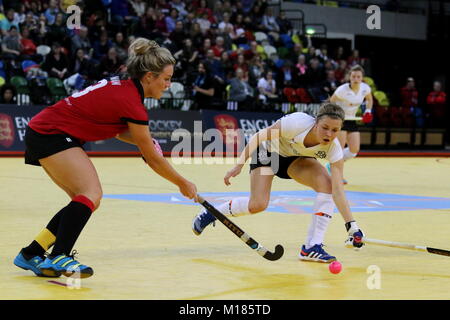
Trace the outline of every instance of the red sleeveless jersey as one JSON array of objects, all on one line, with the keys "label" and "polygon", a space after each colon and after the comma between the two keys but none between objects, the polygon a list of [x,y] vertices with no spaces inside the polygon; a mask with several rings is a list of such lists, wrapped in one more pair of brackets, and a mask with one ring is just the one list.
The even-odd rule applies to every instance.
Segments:
[{"label": "red sleeveless jersey", "polygon": [[68,134],[73,137],[83,141],[93,141],[102,140],[114,137],[128,128],[127,122],[131,122],[139,124],[148,125],[148,114],[143,104],[144,95],[142,86],[138,80],[121,80],[117,77],[109,80],[104,79],[93,85],[44,109],[29,122],[29,126],[34,130],[42,134]]}]

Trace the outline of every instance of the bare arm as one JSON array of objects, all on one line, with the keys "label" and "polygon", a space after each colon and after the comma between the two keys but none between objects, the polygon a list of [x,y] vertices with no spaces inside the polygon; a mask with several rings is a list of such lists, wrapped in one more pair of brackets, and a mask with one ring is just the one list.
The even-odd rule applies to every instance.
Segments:
[{"label": "bare arm", "polygon": [[127,130],[117,135],[116,136],[117,139],[130,144],[136,145],[136,144],[133,139],[129,130]]},{"label": "bare arm", "polygon": [[353,216],[350,209],[345,193],[342,182],[343,178],[343,170],[344,162],[342,159],[338,161],[330,164],[331,168],[332,192],[333,199],[338,209],[346,223],[354,220]]},{"label": "bare arm", "polygon": [[371,111],[373,106],[373,98],[371,93],[369,93],[369,94],[365,96],[366,104],[366,111]]},{"label": "bare arm", "polygon": [[190,199],[196,199],[197,193],[195,185],[190,182],[179,174],[162,155],[159,154],[154,145],[147,125],[141,125],[128,122],[129,131],[133,142],[137,145],[149,166],[158,174],[162,177],[171,182],[179,187],[181,193],[186,197]]},{"label": "bare arm", "polygon": [[237,176],[241,172],[242,168],[248,159],[257,149],[261,142],[278,138],[280,134],[281,126],[280,121],[278,121],[271,126],[270,126],[259,131],[251,137],[248,144],[246,145],[239,158],[236,166],[226,173],[224,180],[226,185],[231,185],[229,178]]}]

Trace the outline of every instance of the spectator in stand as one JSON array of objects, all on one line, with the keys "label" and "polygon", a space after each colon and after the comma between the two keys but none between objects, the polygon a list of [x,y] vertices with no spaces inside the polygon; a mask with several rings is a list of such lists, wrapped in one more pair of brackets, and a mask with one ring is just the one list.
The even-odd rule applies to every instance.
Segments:
[{"label": "spectator in stand", "polygon": [[177,51],[182,49],[184,44],[184,40],[189,37],[188,36],[188,35],[184,29],[184,27],[183,22],[180,20],[176,22],[175,28],[171,33],[169,39],[173,42],[177,49]]},{"label": "spectator in stand", "polygon": [[208,20],[210,23],[214,23],[216,22],[212,11],[208,6],[208,4],[206,0],[200,0],[199,5],[200,6],[196,9],[195,13],[197,17],[201,17]]},{"label": "spectator in stand", "polygon": [[85,26],[81,26],[81,27],[78,32],[78,34],[76,34],[72,37],[71,44],[71,48],[72,56],[74,56],[76,52],[79,48],[81,48],[90,56],[92,56],[92,52],[93,52],[91,43],[88,36],[88,28]]},{"label": "spectator in stand", "polygon": [[294,45],[293,47],[289,52],[286,58],[287,59],[289,59],[294,65],[298,63],[298,59],[300,55],[304,55],[303,50],[303,45],[300,43],[294,43]]},{"label": "spectator in stand", "polygon": [[306,58],[304,54],[299,54],[297,63],[295,66],[296,73],[297,83],[299,87],[306,87],[308,82],[307,78],[307,74],[308,66],[306,63]]},{"label": "spectator in stand", "polygon": [[316,58],[310,59],[310,65],[306,73],[306,77],[309,91],[313,98],[317,102],[322,102],[324,97],[322,89],[322,86],[325,79],[325,74],[323,69],[320,65],[320,61]]},{"label": "spectator in stand", "polygon": [[128,54],[128,49],[129,45],[122,32],[118,32],[115,36],[114,40],[111,45],[115,48],[119,59],[123,61],[127,60]]},{"label": "spectator in stand", "polygon": [[294,68],[289,60],[285,60],[283,65],[277,73],[278,79],[277,83],[278,82],[280,85],[281,89],[285,87],[297,87],[298,85],[298,80],[296,77],[296,73]]},{"label": "spectator in stand", "polygon": [[276,82],[273,78],[273,74],[271,71],[267,71],[269,72],[263,73],[263,75],[259,80],[257,86],[259,93],[259,99],[263,104],[267,104],[270,100],[277,99],[278,95],[276,94],[277,90]]},{"label": "spectator in stand", "polygon": [[336,79],[335,75],[335,71],[331,70],[328,70],[327,73],[327,77],[324,83],[323,88],[324,92],[330,97],[331,97],[336,89],[340,84]]},{"label": "spectator in stand", "polygon": [[70,75],[77,74],[89,75],[94,76],[92,73],[93,66],[91,61],[82,48],[79,48],[76,52],[75,58],[70,60],[69,67],[69,73]]},{"label": "spectator in stand", "polygon": [[253,25],[254,31],[265,31],[265,28],[263,24],[263,19],[264,11],[265,9],[256,3],[255,3],[250,13],[251,20],[253,21]]},{"label": "spectator in stand", "polygon": [[311,46],[309,47],[308,47],[306,55],[305,53],[306,61],[309,65],[312,59],[316,58],[316,52],[317,52],[315,47]]},{"label": "spectator in stand", "polygon": [[124,64],[123,66],[123,61],[118,58],[116,50],[113,46],[108,51],[107,55],[101,59],[100,63],[98,67],[98,79],[100,79],[105,78],[109,76],[118,74],[122,72],[123,70]]},{"label": "spectator in stand", "polygon": [[179,14],[177,9],[173,8],[170,10],[170,14],[165,19],[168,33],[172,33],[175,30],[177,21],[181,21],[179,18]]},{"label": "spectator in stand", "polygon": [[268,7],[265,11],[265,13],[262,18],[262,22],[263,26],[265,32],[272,36],[275,40],[276,42],[279,38],[280,28],[277,22],[276,23],[276,18],[273,14],[273,12],[272,8]]},{"label": "spectator in stand", "polygon": [[16,92],[15,87],[9,84],[5,84],[1,87],[0,96],[0,104],[17,104],[16,99]]},{"label": "spectator in stand", "polygon": [[347,61],[345,60],[341,60],[340,59],[338,68],[335,71],[335,77],[337,81],[341,84],[345,82],[346,82],[346,80],[345,78],[348,73],[349,70],[347,65]]},{"label": "spectator in stand", "polygon": [[221,57],[220,62],[222,66],[225,77],[226,82],[227,81],[231,79],[234,73],[233,63],[231,60],[229,55],[227,51],[223,51]]},{"label": "spectator in stand", "polygon": [[130,5],[134,12],[137,17],[141,18],[145,15],[147,7],[147,3],[142,0],[129,0]]},{"label": "spectator in stand", "polygon": [[22,57],[25,60],[33,60],[39,62],[41,62],[37,60],[40,58],[36,53],[36,44],[29,37],[29,30],[27,27],[23,27],[22,29],[20,41],[22,49],[21,51]]},{"label": "spectator in stand", "polygon": [[352,55],[348,58],[347,63],[349,68],[351,68],[356,65],[362,65],[361,59],[359,54],[359,50],[356,50],[356,49],[352,51]]},{"label": "spectator in stand", "polygon": [[406,85],[401,89],[400,95],[401,97],[401,106],[407,108],[414,108],[418,106],[418,92],[416,88],[415,87],[415,81],[412,77],[408,77]]},{"label": "spectator in stand", "polygon": [[210,29],[211,25],[211,23],[209,19],[208,18],[208,13],[204,12],[200,17],[196,19],[196,21],[200,26],[200,27],[202,34],[206,34],[209,29]]},{"label": "spectator in stand", "polygon": [[169,35],[168,28],[167,30],[166,16],[162,10],[157,9],[156,11],[155,9],[156,14],[155,27],[159,33],[160,35],[161,33],[162,37],[168,37]]},{"label": "spectator in stand", "polygon": [[57,14],[60,13],[60,9],[58,5],[58,1],[56,0],[50,0],[48,3],[48,7],[45,11],[45,13],[44,13],[47,20],[49,26],[54,24],[56,17]]},{"label": "spectator in stand", "polygon": [[442,83],[436,80],[433,84],[433,90],[428,94],[427,101],[427,111],[428,127],[444,127],[447,125],[448,121],[447,117],[449,113],[446,107],[446,93],[442,89]]},{"label": "spectator in stand", "polygon": [[193,99],[194,103],[193,108],[198,110],[199,109],[208,109],[212,108],[212,103],[215,92],[213,80],[208,69],[208,65],[204,62],[200,62],[198,66],[198,74],[196,78],[193,83]]},{"label": "spectator in stand", "polygon": [[245,59],[245,57],[243,53],[242,53],[237,56],[237,60],[233,67],[235,71],[239,68],[241,68],[246,74],[248,71],[248,64]]},{"label": "spectator in stand", "polygon": [[69,64],[68,60],[66,56],[63,52],[63,47],[57,42],[52,45],[52,51],[45,58],[45,60],[42,66],[43,70],[48,73],[49,77],[53,77],[58,78],[62,80],[69,76]]},{"label": "spectator in stand", "polygon": [[178,12],[181,19],[183,19],[188,15],[188,11],[186,10],[186,6],[183,0],[172,0],[170,3],[171,7],[177,9]]},{"label": "spectator in stand", "polygon": [[255,55],[250,61],[249,66],[248,77],[250,86],[256,88],[259,80],[262,76],[265,70],[265,66],[264,62],[259,55]]},{"label": "spectator in stand", "polygon": [[15,10],[10,8],[10,9],[7,10],[5,19],[0,20],[0,24],[1,32],[3,36],[7,36],[8,33],[13,26],[17,28],[16,29],[18,32],[20,30],[19,23],[14,19],[15,11]]},{"label": "spectator in stand", "polygon": [[2,58],[5,60],[16,60],[16,61],[20,60],[20,55],[22,50],[22,46],[20,40],[17,27],[13,25],[13,26],[10,27],[9,31],[3,39],[2,42],[1,46],[2,50]]},{"label": "spectator in stand", "polygon": [[341,46],[339,46],[336,50],[336,52],[333,58],[337,63],[340,63],[341,60],[346,60],[345,55],[344,48]]},{"label": "spectator in stand", "polygon": [[214,55],[218,58],[220,58],[222,54],[225,50],[224,45],[224,41],[223,37],[219,36],[217,37],[216,38],[215,44],[212,48]]},{"label": "spectator in stand", "polygon": [[38,18],[35,16],[34,16],[32,12],[28,12],[26,15],[25,21],[21,24],[21,28],[26,27],[29,29],[30,35],[30,36],[36,44],[36,40],[39,33],[39,27]]},{"label": "spectator in stand", "polygon": [[130,14],[128,7],[128,0],[111,0],[110,10],[111,18],[110,24],[114,26],[116,31],[123,31],[124,27],[129,28],[133,32],[135,25],[139,23],[139,18]]},{"label": "spectator in stand", "polygon": [[234,28],[233,24],[230,21],[230,17],[229,13],[225,12],[224,14],[223,12],[223,19],[218,25],[219,30],[222,32],[226,31],[229,27],[230,27]]},{"label": "spectator in stand", "polygon": [[46,38],[47,38],[49,44],[56,42],[65,43],[65,42],[67,38],[67,27],[65,23],[66,22],[63,13],[60,12],[56,14],[54,23],[49,26],[48,31]]},{"label": "spectator in stand", "polygon": [[198,52],[192,43],[192,41],[189,37],[184,40],[184,44],[183,48],[174,54],[174,56],[177,61],[175,68],[175,74],[177,78],[181,78],[185,77],[187,82],[194,81],[189,77],[194,71],[198,61]]},{"label": "spectator in stand", "polygon": [[190,32],[190,37],[192,40],[194,47],[199,49],[203,46],[204,38],[201,30],[200,25],[198,22],[194,22],[192,25]]},{"label": "spectator in stand", "polygon": [[113,44],[111,40],[110,40],[108,36],[108,32],[104,29],[101,33],[100,38],[93,43],[93,55],[92,57],[94,60],[99,62],[108,52],[109,48],[111,48]]},{"label": "spectator in stand", "polygon": [[276,23],[277,23],[280,29],[280,34],[288,34],[293,28],[291,21],[288,18],[287,20],[286,13],[283,11],[281,11],[276,19]]},{"label": "spectator in stand", "polygon": [[320,61],[316,58],[314,58],[310,60],[310,64],[308,70],[307,68],[306,76],[308,83],[310,87],[317,87],[321,85],[325,79],[324,69],[320,66]]},{"label": "spectator in stand", "polygon": [[149,6],[146,11],[145,14],[141,17],[140,22],[140,26],[141,26],[139,35],[140,34],[144,37],[152,39],[154,38],[158,38],[158,32],[155,26],[155,25],[157,18],[155,9],[153,7]]}]

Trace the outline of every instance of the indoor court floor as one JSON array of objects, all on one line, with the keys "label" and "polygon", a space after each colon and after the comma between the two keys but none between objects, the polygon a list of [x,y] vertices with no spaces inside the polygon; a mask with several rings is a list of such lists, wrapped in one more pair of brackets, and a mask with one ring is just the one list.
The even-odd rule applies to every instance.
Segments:
[{"label": "indoor court floor", "polygon": [[[336,211],[326,236],[326,250],[337,257],[344,267],[340,274],[331,274],[326,264],[299,261],[297,255],[307,233],[314,194],[305,187],[290,180],[275,179],[270,207],[264,213],[232,219],[235,223],[271,251],[278,243],[285,247],[284,257],[277,261],[267,261],[249,248],[219,222],[207,228],[201,236],[194,236],[190,223],[201,207],[181,196],[176,188],[149,169],[139,157],[129,158],[91,158],[101,178],[104,194],[101,207],[94,213],[75,246],[79,261],[94,268],[94,276],[82,280],[63,277],[56,279],[40,278],[13,265],[13,259],[21,248],[27,245],[57,211],[67,204],[70,199],[46,175],[42,168],[23,165],[23,158],[0,158],[0,299],[179,299],[238,300],[373,299],[450,299],[450,257],[396,248],[368,245],[359,251],[343,247],[346,235],[343,218]],[[350,183],[345,187],[355,218],[367,237],[414,244],[450,250],[450,158],[368,158],[360,157],[346,163],[345,176]],[[174,164],[175,168],[197,185],[199,193],[215,205],[236,194],[249,194],[248,167],[226,187],[222,178],[232,164],[188,164]]]}]

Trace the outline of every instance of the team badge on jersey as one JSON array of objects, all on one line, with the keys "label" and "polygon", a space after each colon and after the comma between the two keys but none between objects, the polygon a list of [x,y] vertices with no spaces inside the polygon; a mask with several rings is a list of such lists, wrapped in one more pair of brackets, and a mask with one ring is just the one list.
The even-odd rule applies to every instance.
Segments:
[{"label": "team badge on jersey", "polygon": [[322,159],[326,158],[327,154],[325,151],[318,151],[314,154],[319,158]]}]

